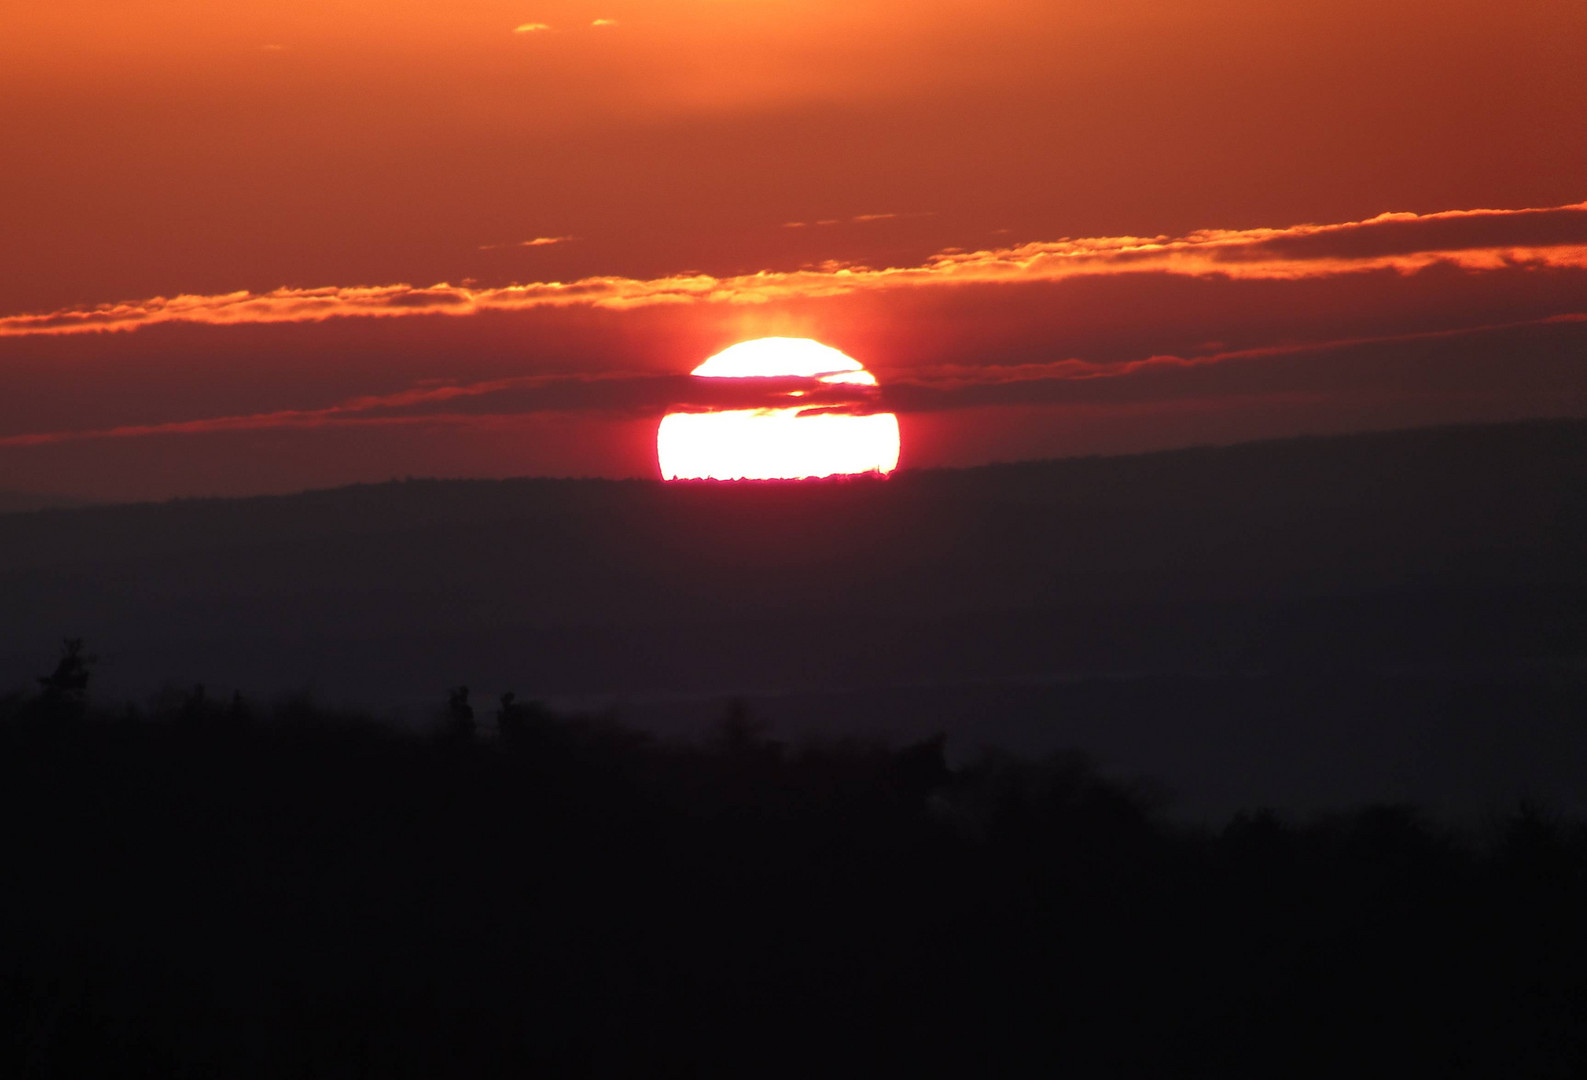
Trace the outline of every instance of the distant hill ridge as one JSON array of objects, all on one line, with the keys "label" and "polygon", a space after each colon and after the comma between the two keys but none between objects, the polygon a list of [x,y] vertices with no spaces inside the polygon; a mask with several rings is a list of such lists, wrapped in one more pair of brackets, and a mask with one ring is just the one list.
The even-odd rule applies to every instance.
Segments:
[{"label": "distant hill ridge", "polygon": [[[1178,469],[1202,472],[1263,459],[1269,468],[1297,468],[1309,462],[1330,467],[1365,464],[1466,464],[1491,470],[1511,467],[1515,455],[1536,456],[1538,461],[1579,468],[1587,452],[1587,417],[1467,424],[1341,434],[1309,434],[1227,444],[1210,444],[1125,454],[1097,454],[952,467],[903,468],[887,479],[889,483],[923,484],[948,488],[993,486],[1000,496],[1062,498],[1083,494],[1096,483]],[[243,504],[253,507],[292,504],[323,511],[341,500],[363,512],[389,496],[409,501],[421,495],[439,496],[448,511],[476,509],[494,518],[502,509],[500,501],[480,501],[473,497],[550,493],[576,487],[611,492],[639,487],[668,486],[735,489],[837,486],[874,483],[873,476],[778,482],[692,482],[665,486],[661,480],[587,477],[440,478],[412,476],[278,494],[234,496],[180,496],[162,501],[108,502],[63,495],[0,490],[0,512],[81,511],[134,515],[153,507],[190,508]],[[1027,486],[1039,478],[1068,482],[1048,489]],[[1388,455],[1388,462],[1376,463],[1379,455]]]},{"label": "distant hill ridge", "polygon": [[426,695],[439,669],[485,684],[556,694],[855,685],[930,679],[996,679],[1101,670],[1184,669],[1348,653],[1391,660],[1575,655],[1585,634],[1577,601],[1587,578],[1587,422],[1570,420],[1306,438],[1112,457],[903,472],[890,479],[744,485],[595,480],[399,481],[279,496],[95,507],[0,516],[0,686],[31,678],[53,639],[82,635],[107,656],[105,678],[140,687],[165,677],[201,677],[259,689],[309,683],[375,703]]},{"label": "distant hill ridge", "polygon": [[93,505],[95,500],[90,500],[44,493],[0,490],[0,514],[19,513],[48,509],[72,508]]},{"label": "distant hill ridge", "polygon": [[1162,777],[1190,816],[1261,804],[1314,808],[1392,798],[1471,815],[1538,792],[1587,814],[1580,770],[1587,737],[1587,421],[1544,422],[1311,438],[1144,454],[897,473],[892,479],[743,485],[591,480],[407,481],[248,499],[201,499],[0,515],[0,692],[28,689],[54,666],[61,638],[82,636],[99,659],[90,692],[109,709],[173,681],[179,699],[197,682],[223,700],[237,687],[252,701],[304,691],[423,723],[463,683],[487,720],[497,694],[619,710],[625,721],[656,731],[708,731],[732,695],[780,732],[917,739],[942,730],[960,753],[991,741],[1017,750],[1079,747],[1119,774]]}]

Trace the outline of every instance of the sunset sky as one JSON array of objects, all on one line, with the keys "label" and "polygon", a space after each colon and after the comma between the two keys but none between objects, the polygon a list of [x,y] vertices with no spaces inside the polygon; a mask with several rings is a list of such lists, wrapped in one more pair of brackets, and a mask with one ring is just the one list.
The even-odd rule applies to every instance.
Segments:
[{"label": "sunset sky", "polygon": [[601,0],[382,0],[61,0],[10,7],[0,19],[0,490],[111,499],[273,492],[397,476],[656,475],[655,426],[666,409],[699,393],[686,374],[708,356],[749,336],[807,336],[841,349],[876,374],[903,430],[903,466],[927,467],[1449,422],[1587,414],[1587,6],[1577,0],[1114,0]]}]

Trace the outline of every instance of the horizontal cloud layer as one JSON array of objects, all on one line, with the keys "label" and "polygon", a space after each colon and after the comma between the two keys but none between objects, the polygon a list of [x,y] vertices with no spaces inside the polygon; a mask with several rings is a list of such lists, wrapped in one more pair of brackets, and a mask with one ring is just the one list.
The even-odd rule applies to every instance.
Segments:
[{"label": "horizontal cloud layer", "polygon": [[720,277],[701,274],[642,279],[612,276],[481,289],[443,283],[423,288],[405,284],[189,295],[0,317],[0,337],[132,330],[165,322],[222,325],[307,322],[348,316],[387,317],[578,307],[621,309],[659,305],[760,304],[870,292],[976,284],[1053,282],[1074,277],[1150,273],[1238,279],[1296,280],[1381,270],[1409,273],[1440,264],[1477,272],[1515,267],[1587,268],[1587,206],[1586,202],[1546,209],[1460,210],[1429,214],[1385,214],[1359,222],[1236,230],[1202,230],[1179,237],[1101,237],[1037,242],[997,249],[942,252],[918,266],[882,268],[829,265],[811,269]]},{"label": "horizontal cloud layer", "polygon": [[[1187,389],[1224,394],[1237,389],[1236,385],[1215,385],[1221,368],[1237,380],[1247,380],[1252,365],[1372,354],[1382,368],[1392,368],[1396,356],[1385,351],[1407,346],[1435,346],[1449,356],[1465,353],[1487,357],[1498,343],[1526,342],[1529,349],[1576,353],[1587,343],[1587,312],[1517,323],[1291,344],[1189,355],[1157,355],[1130,362],[1104,364],[1077,359],[1010,365],[938,365],[923,367],[877,391],[838,386],[825,398],[802,379],[709,379],[633,372],[596,375],[544,375],[503,378],[456,385],[422,385],[392,394],[358,396],[325,408],[284,410],[85,430],[67,430],[0,437],[0,448],[39,446],[76,441],[305,428],[463,424],[478,420],[542,413],[598,412],[628,417],[653,417],[666,410],[787,406],[786,392],[797,389],[806,394],[800,404],[813,410],[929,412],[1000,405],[1030,405],[1136,401],[1158,396],[1182,396]],[[857,391],[869,395],[870,401],[856,403]]]}]

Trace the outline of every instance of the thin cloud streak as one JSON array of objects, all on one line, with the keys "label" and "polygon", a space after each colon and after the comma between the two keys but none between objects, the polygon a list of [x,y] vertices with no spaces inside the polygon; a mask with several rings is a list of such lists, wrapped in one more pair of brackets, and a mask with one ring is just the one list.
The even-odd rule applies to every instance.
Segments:
[{"label": "thin cloud streak", "polygon": [[1186,356],[1162,354],[1129,361],[1102,363],[1074,358],[1048,362],[1011,365],[938,365],[891,380],[883,393],[883,404],[898,411],[915,413],[990,404],[1023,404],[1051,402],[1060,387],[1128,383],[1131,376],[1150,376],[1179,371],[1346,352],[1366,348],[1473,339],[1489,335],[1546,328],[1587,325],[1587,312],[1561,314],[1539,319],[1445,329],[1280,344]]},{"label": "thin cloud streak", "polygon": [[835,218],[817,220],[813,222],[791,221],[783,223],[784,228],[826,227],[844,224],[866,224],[881,221],[924,218],[935,216],[935,210],[917,213],[902,213],[892,212],[859,214],[846,219]]},{"label": "thin cloud streak", "polygon": [[576,237],[568,236],[558,236],[556,237],[537,237],[523,241],[496,244],[480,245],[477,250],[486,251],[525,247],[537,247],[557,245],[573,241]]},{"label": "thin cloud streak", "polygon": [[[0,448],[29,447],[90,440],[210,434],[276,429],[408,425],[454,425],[550,412],[587,412],[646,417],[671,408],[738,408],[765,405],[789,389],[805,386],[805,380],[747,379],[696,379],[689,376],[617,372],[597,375],[546,375],[509,377],[466,384],[424,385],[391,394],[360,396],[322,409],[288,410],[96,429],[23,434],[0,438]],[[1099,363],[1076,358],[1014,365],[935,365],[892,380],[864,410],[889,409],[913,413],[1004,403],[1055,402],[1070,386],[1124,383],[1135,377],[1236,363],[1289,358],[1364,347],[1467,338],[1499,332],[1566,325],[1587,325],[1587,311],[1540,319],[1461,328],[1294,343],[1183,356],[1165,354],[1116,363]],[[815,410],[833,407],[830,402],[815,396],[804,403]]]},{"label": "thin cloud streak", "polygon": [[1114,237],[1069,239],[966,252],[945,251],[914,267],[840,266],[722,277],[694,274],[645,279],[608,276],[480,289],[442,283],[425,288],[404,284],[188,295],[0,318],[0,336],[117,331],[175,321],[216,325],[305,322],[348,316],[385,317],[573,307],[624,309],[669,304],[761,304],[895,290],[964,285],[1055,282],[1077,277],[1153,273],[1249,280],[1297,280],[1385,270],[1407,275],[1440,264],[1475,272],[1517,268],[1587,268],[1587,206],[1586,202],[1548,209],[1447,211],[1433,214],[1386,214],[1362,221],[1272,229],[1202,230],[1180,237]]},{"label": "thin cloud streak", "polygon": [[522,376],[461,385],[421,386],[393,394],[360,396],[326,408],[307,410],[278,410],[265,413],[223,416],[145,425],[123,425],[104,429],[26,434],[0,438],[0,447],[25,447],[80,440],[226,432],[280,428],[306,428],[352,423],[417,423],[432,419],[443,422],[445,414],[435,413],[370,416],[360,414],[415,408],[517,389],[621,380],[644,380],[644,376],[617,374],[602,376]]}]

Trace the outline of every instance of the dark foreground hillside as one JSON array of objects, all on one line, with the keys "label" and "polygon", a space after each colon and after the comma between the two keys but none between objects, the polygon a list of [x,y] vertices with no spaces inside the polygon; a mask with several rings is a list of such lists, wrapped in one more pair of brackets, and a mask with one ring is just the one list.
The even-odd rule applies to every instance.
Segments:
[{"label": "dark foreground hillside", "polygon": [[860,742],[780,746],[735,713],[706,745],[665,744],[596,720],[570,720],[514,703],[475,733],[458,698],[448,727],[422,737],[292,700],[271,709],[177,695],[151,711],[86,712],[67,665],[46,692],[0,704],[0,1070],[22,1077],[865,1076],[1579,1076],[1587,1064],[1587,838],[1580,825],[1521,807],[1480,838],[1444,834],[1404,807],[1374,807],[1299,826],[1260,812],[1194,832],[1161,823],[1148,793],[1104,781],[1074,754],[1035,760],[995,754],[949,769],[937,741],[889,750]]}]

